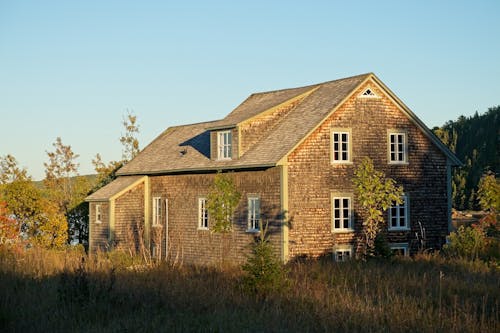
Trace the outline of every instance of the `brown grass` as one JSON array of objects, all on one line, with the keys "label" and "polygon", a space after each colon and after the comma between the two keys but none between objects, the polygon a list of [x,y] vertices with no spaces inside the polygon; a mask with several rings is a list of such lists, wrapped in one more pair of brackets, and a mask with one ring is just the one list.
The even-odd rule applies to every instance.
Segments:
[{"label": "brown grass", "polygon": [[14,252],[3,248],[0,252],[0,332],[113,332],[120,331],[143,332],[173,331],[216,332],[499,332],[500,272],[479,262],[462,262],[445,260],[438,256],[425,255],[412,259],[400,259],[381,261],[334,263],[330,260],[300,261],[289,265],[290,289],[283,293],[272,294],[263,299],[245,293],[241,287],[241,270],[236,267],[222,271],[210,268],[190,267],[175,268],[167,264],[144,266],[137,260],[123,253],[99,254],[90,258],[77,251],[54,252],[38,249]]}]

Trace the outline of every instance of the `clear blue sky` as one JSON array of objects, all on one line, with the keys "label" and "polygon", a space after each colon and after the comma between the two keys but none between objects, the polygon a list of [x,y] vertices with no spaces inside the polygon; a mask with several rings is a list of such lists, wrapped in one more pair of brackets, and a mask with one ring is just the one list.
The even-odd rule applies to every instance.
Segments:
[{"label": "clear blue sky", "polygon": [[251,93],[306,85],[373,71],[430,127],[441,125],[446,121],[500,104],[500,1],[257,1],[124,1],[46,1],[0,0],[0,155],[13,154],[35,179],[43,179],[47,151],[58,136],[79,155],[81,175],[93,172],[91,160],[98,152],[107,161],[121,158],[121,120],[127,109],[135,112],[139,119],[141,149],[169,126],[222,118]]}]

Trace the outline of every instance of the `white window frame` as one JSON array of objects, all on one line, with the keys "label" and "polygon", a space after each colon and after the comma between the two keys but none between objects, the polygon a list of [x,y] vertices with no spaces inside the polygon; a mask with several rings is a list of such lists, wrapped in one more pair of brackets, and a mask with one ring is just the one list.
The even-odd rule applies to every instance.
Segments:
[{"label": "white window frame", "polygon": [[230,130],[226,130],[224,131],[218,131],[217,134],[217,152],[218,160],[228,160],[232,159],[232,131]]},{"label": "white window frame", "polygon": [[198,230],[209,230],[209,220],[207,204],[207,198],[203,197],[199,197],[201,198],[198,198]]},{"label": "white window frame", "polygon": [[[347,128],[333,128],[331,131],[331,164],[352,164],[352,133],[351,129]],[[342,146],[344,142],[347,146],[345,150]],[[335,158],[335,153],[338,152],[338,159]],[[344,135],[347,137],[345,142],[342,137]],[[343,157],[344,152],[348,156],[344,159]],[[335,140],[335,135],[338,135],[338,140]],[[335,148],[336,143],[338,148]]]},{"label": "white window frame", "polygon": [[[405,193],[402,197],[403,201],[402,204],[395,204],[391,206],[388,210],[388,230],[391,231],[410,230],[409,211],[409,197]],[[395,218],[397,222],[397,226],[392,225],[393,218]],[[402,207],[404,210],[404,216],[400,215]],[[404,225],[401,225],[401,218],[404,217]],[[396,214],[393,214],[393,209]]]},{"label": "white window frame", "polygon": [[152,218],[152,224],[153,226],[157,226],[162,225],[162,201],[161,197],[153,197],[152,200],[152,213],[153,211]]},{"label": "white window frame", "polygon": [[96,204],[95,207],[95,223],[102,223],[102,208],[101,204]]},{"label": "white window frame", "polygon": [[[331,195],[331,221],[332,225],[331,228],[333,233],[350,232],[354,232],[353,221],[353,194],[333,193]],[[345,211],[344,200],[348,200],[347,212],[347,216],[345,216]],[[337,199],[340,204],[338,208],[334,206]],[[348,222],[348,226],[344,228],[344,222],[346,218]],[[336,220],[340,221],[339,222],[339,228],[336,228],[335,225]],[[335,214],[338,209],[339,217],[337,218]]]},{"label": "white window frame", "polygon": [[[387,136],[388,144],[388,158],[389,164],[408,164],[408,148],[407,133],[404,131],[389,131]],[[391,140],[394,136],[395,140],[393,144]],[[400,154],[402,154],[402,158],[400,158]]]},{"label": "white window frame", "polygon": [[256,232],[260,231],[260,209],[261,205],[260,198],[259,196],[249,196],[248,199],[248,209],[247,228],[247,232]]},{"label": "white window frame", "polygon": [[409,256],[409,244],[407,243],[390,243],[389,246],[390,250],[391,248],[391,252],[394,250],[403,250],[403,256]]},{"label": "white window frame", "polygon": [[333,254],[333,259],[337,262],[344,262],[353,259],[353,253],[354,253],[352,245],[349,245],[345,244],[347,245],[337,245],[334,247]]}]

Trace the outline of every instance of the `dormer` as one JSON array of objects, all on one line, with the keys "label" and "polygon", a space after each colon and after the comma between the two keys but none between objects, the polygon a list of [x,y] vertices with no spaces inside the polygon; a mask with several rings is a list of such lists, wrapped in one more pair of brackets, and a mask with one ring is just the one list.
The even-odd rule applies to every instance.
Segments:
[{"label": "dormer", "polygon": [[237,128],[234,124],[233,126],[226,126],[218,128],[210,128],[210,148],[211,160],[218,161],[224,161],[233,160],[238,158],[238,132]]}]

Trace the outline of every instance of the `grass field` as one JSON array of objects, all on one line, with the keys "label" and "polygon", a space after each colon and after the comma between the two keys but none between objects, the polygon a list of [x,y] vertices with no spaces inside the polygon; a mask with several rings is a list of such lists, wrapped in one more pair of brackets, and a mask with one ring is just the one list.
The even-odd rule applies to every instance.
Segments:
[{"label": "grass field", "polygon": [[24,252],[14,252],[4,249],[0,250],[0,331],[5,332],[499,332],[500,288],[500,273],[480,262],[447,261],[438,256],[425,255],[412,259],[405,258],[381,261],[334,263],[330,260],[308,261],[297,262],[289,265],[290,289],[262,298],[245,292],[241,287],[241,270],[236,267],[221,270],[196,267],[173,267],[167,264],[150,267],[138,266],[126,268],[132,261],[124,255],[84,257],[77,251],[57,252],[35,249]]}]

